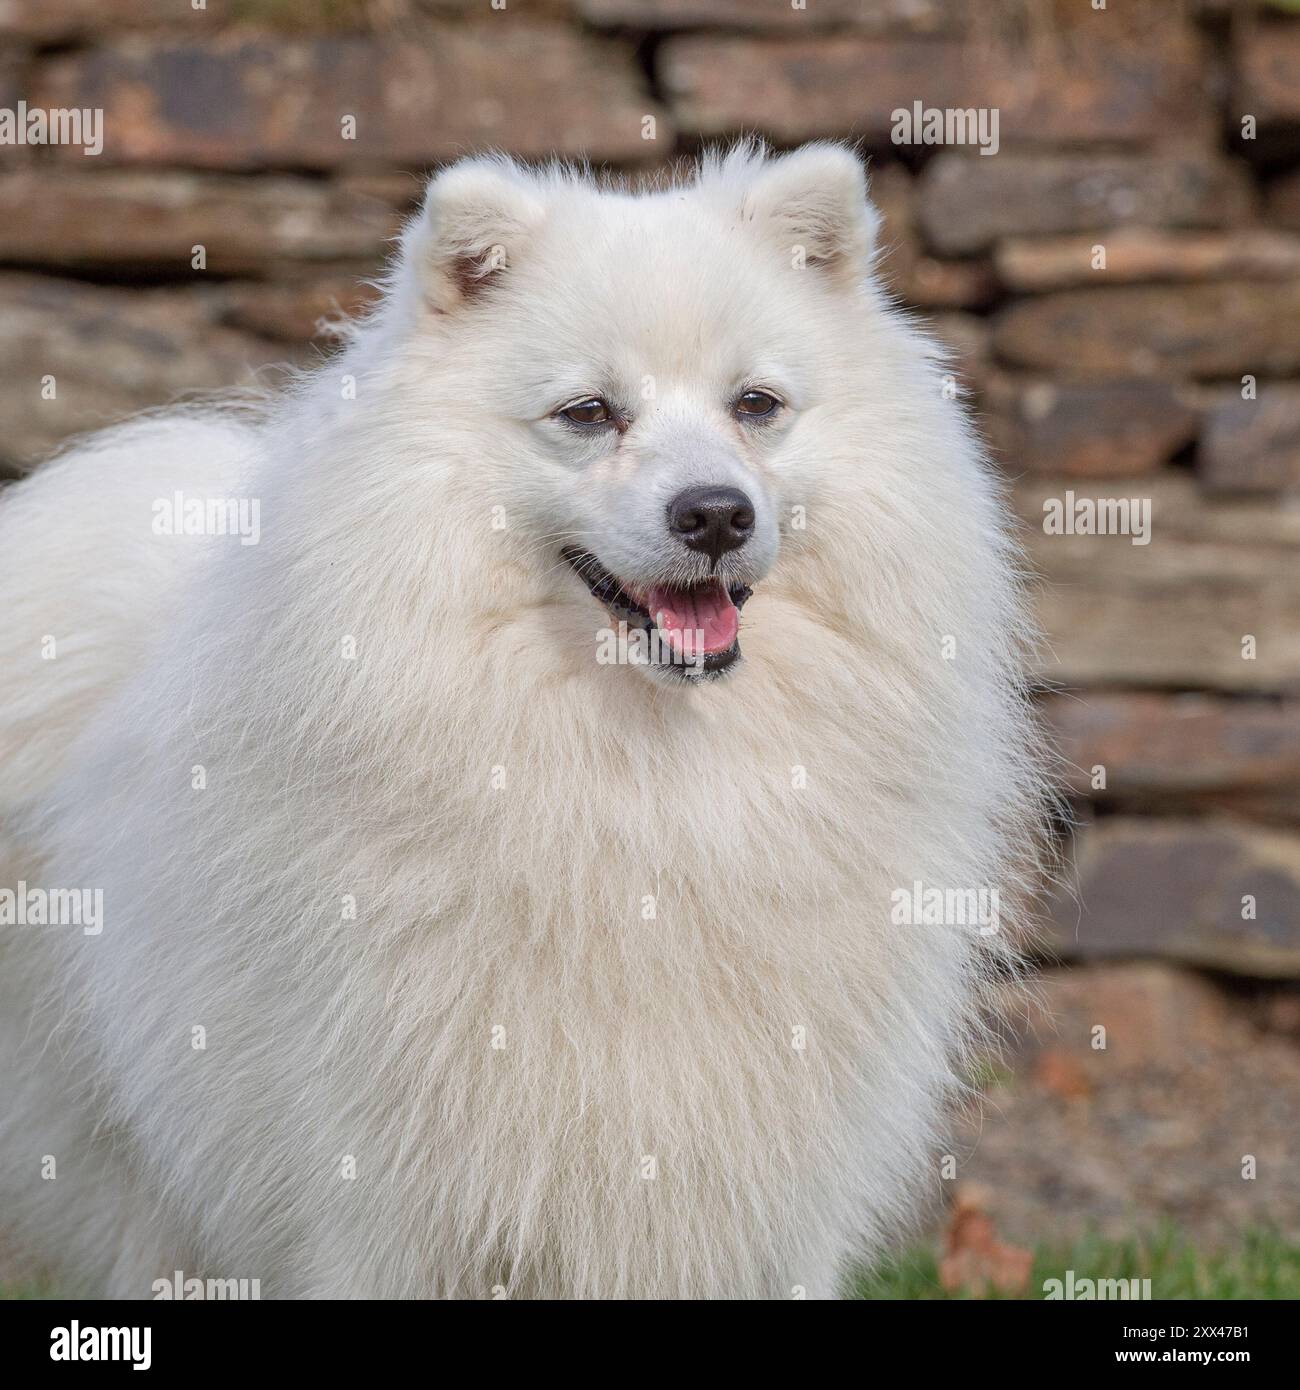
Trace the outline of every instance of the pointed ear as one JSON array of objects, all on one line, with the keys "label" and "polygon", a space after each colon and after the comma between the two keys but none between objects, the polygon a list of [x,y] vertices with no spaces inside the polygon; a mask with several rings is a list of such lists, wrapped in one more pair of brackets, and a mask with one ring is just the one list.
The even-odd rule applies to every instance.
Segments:
[{"label": "pointed ear", "polygon": [[437,174],[430,182],[422,208],[402,236],[402,259],[432,309],[446,313],[478,296],[491,281],[508,273],[544,213],[536,183],[524,169],[509,160],[486,157],[463,160]]},{"label": "pointed ear", "polygon": [[760,229],[764,228],[792,260],[802,254],[803,263],[854,283],[867,273],[875,249],[881,218],[868,199],[866,176],[861,162],[849,149],[830,143],[814,143],[760,164],[752,178],[745,202],[746,216]]}]

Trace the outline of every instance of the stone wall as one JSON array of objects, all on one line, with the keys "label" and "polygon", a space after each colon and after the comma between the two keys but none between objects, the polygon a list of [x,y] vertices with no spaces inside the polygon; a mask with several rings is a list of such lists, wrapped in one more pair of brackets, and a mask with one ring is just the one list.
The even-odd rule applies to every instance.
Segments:
[{"label": "stone wall", "polygon": [[[322,320],[359,305],[425,169],[477,147],[586,157],[624,171],[652,170],[714,138],[755,130],[784,146],[815,136],[851,136],[870,158],[887,231],[886,278],[950,345],[1024,517],[1048,635],[1043,706],[1077,775],[1079,904],[1065,896],[1049,912],[1065,956],[1157,955],[1268,979],[1300,975],[1300,111],[1300,8],[1293,2],[1053,0],[579,0],[248,0],[0,0],[0,106],[102,108],[104,148],[0,146],[0,470],[18,474],[70,434],[192,390],[223,386],[320,351]],[[997,111],[998,150],[893,143],[894,113],[914,104]],[[1044,506],[1068,496],[1150,499],[1153,539],[1045,533]]]}]

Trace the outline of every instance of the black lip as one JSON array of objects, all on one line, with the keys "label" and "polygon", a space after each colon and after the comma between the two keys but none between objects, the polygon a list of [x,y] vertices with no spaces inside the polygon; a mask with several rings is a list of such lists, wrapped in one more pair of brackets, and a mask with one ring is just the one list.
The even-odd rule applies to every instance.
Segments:
[{"label": "black lip", "polygon": [[702,663],[696,664],[671,665],[668,669],[679,672],[685,679],[700,672],[708,676],[717,675],[729,669],[739,658],[741,654],[738,638],[731,647],[722,652],[706,654]]},{"label": "black lip", "polygon": [[[649,611],[629,594],[615,575],[603,566],[592,552],[566,546],[561,553],[592,594],[609,612],[616,621],[627,623],[629,630],[636,629],[648,633],[656,627]],[[659,663],[660,668],[676,671],[685,679],[697,678],[702,674],[710,676],[719,674],[731,667],[740,657],[740,644],[738,639],[724,652],[706,654],[702,662]],[[743,584],[728,585],[728,595],[739,610],[753,593],[752,588]]]}]

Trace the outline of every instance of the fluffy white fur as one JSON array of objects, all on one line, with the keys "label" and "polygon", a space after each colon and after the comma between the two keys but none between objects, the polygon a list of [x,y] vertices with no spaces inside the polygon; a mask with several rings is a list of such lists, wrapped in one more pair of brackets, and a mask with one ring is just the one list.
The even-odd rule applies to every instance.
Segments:
[{"label": "fluffy white fur", "polygon": [[[1031,870],[1042,796],[1020,677],[1025,622],[999,493],[932,345],[890,307],[869,273],[876,229],[858,162],[844,149],[816,145],[778,159],[746,146],[648,194],[601,190],[584,174],[478,158],[439,175],[402,243],[382,304],[333,359],[263,408],[171,411],[89,439],[1,497],[0,882],[104,889],[103,934],[65,926],[0,928],[0,1239],[71,1288],[144,1298],[163,1273],[261,1279],[263,1296],[822,1297],[940,1184],[933,1143],[994,970],[1006,967],[1008,932],[890,924],[891,892],[904,886],[999,887],[1005,911]],[[564,543],[637,547],[619,528],[670,479],[716,468],[761,493],[775,545],[742,619],[743,664],[720,681],[667,681],[594,659],[603,612],[558,553]],[[150,506],[175,491],[261,500],[261,543],[153,535]],[[627,434],[595,444],[556,427],[553,409],[604,383],[636,404]],[[791,408],[766,434],[736,426],[726,393],[753,376],[779,377]]]}]

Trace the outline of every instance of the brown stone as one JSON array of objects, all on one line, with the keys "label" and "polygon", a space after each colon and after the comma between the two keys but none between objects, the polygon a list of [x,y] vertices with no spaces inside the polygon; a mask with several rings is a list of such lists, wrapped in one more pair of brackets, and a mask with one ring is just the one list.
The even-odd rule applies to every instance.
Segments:
[{"label": "brown stone", "polygon": [[1088,958],[1163,957],[1246,975],[1284,977],[1300,975],[1300,835],[1223,820],[1170,820],[1118,816],[1099,821],[1082,833],[1074,851],[1077,895],[1062,893],[1051,915],[1055,945],[1063,954]]},{"label": "brown stone", "polygon": [[1006,362],[1074,378],[1269,375],[1285,375],[1300,369],[1300,279],[1275,283],[1230,281],[1180,286],[1120,286],[1060,292],[1015,302],[996,316],[993,338],[995,355]]},{"label": "brown stone", "polygon": [[1269,187],[1266,206],[1268,218],[1279,225],[1291,229],[1300,230],[1300,171],[1296,171],[1277,180]]},{"label": "brown stone", "polygon": [[826,28],[850,27],[871,33],[949,33],[962,28],[967,16],[962,0],[877,0],[865,7],[860,0],[813,0],[803,8],[797,8],[788,0],[578,0],[579,15],[593,26],[648,30],[717,29],[803,33]]},{"label": "brown stone", "polygon": [[[1287,787],[1300,788],[1300,703],[1226,699],[1201,693],[1182,694],[1090,692],[1077,695],[1049,697],[1041,706],[1074,790],[1100,799]],[[1093,789],[1093,767],[1104,767],[1105,788]]]},{"label": "brown stone", "polygon": [[[236,31],[203,42],[139,37],[50,59],[42,70],[36,95],[42,105],[103,107],[105,114],[104,163],[161,164],[233,169],[425,166],[483,147],[507,148],[523,156],[578,155],[631,162],[656,158],[674,140],[665,115],[646,94],[630,48],[561,28],[508,18],[469,27],[412,28],[400,38],[353,36],[322,38],[255,37]],[[654,117],[656,139],[642,139],[644,118]]]},{"label": "brown stone", "polygon": [[[76,40],[134,30],[165,31],[192,34],[199,25],[206,35],[240,24],[276,34],[318,34],[367,32],[406,18],[412,11],[456,18],[478,18],[487,7],[482,0],[390,0],[381,6],[373,0],[51,0],[49,0],[2,0],[0,7],[0,32],[37,38],[45,42]],[[575,0],[528,0],[528,17],[572,17]]]},{"label": "brown stone", "polygon": [[942,255],[966,255],[987,249],[1000,239],[1100,229],[1115,229],[1129,224],[1178,228],[1216,227],[1233,224],[1248,214],[1251,204],[1249,179],[1242,165],[1206,155],[1003,154],[990,158],[945,151],[930,161],[920,179],[918,217],[925,240]]},{"label": "brown stone", "polygon": [[[201,290],[110,290],[52,279],[9,276],[0,280],[0,315],[6,327],[0,338],[0,413],[7,424],[0,445],[5,463],[29,467],[70,435],[117,421],[143,408],[164,404],[193,392],[255,383],[257,371],[286,357],[284,350],[214,322],[213,306]],[[56,396],[52,401],[41,398],[46,377],[53,378]]]},{"label": "brown stone", "polygon": [[[1300,513],[1280,508],[1270,500],[1238,498],[1208,502],[1192,479],[1175,474],[1104,484],[1023,478],[1014,485],[1011,498],[1026,524],[1024,535],[1032,568],[1042,581],[1034,586],[1039,618],[1049,641],[1038,666],[1043,680],[1072,691],[1089,686],[1184,688],[1231,691],[1300,692],[1300,587],[1293,578],[1300,569]],[[1084,498],[1132,498],[1150,502],[1151,543],[1133,545],[1131,535],[1046,534],[1045,503],[1069,502],[1071,493],[1076,504]]]},{"label": "brown stone", "polygon": [[333,180],[332,185],[348,193],[408,213],[417,208],[427,188],[427,177],[423,172],[409,171],[366,171],[344,172]]},{"label": "brown stone", "polygon": [[1291,826],[1300,825],[1300,786],[1288,786],[1260,791],[1234,791],[1199,794],[1187,804],[1191,810],[1198,814],[1204,810],[1215,810],[1224,814],[1248,820]]},{"label": "brown stone", "polygon": [[901,165],[884,165],[872,168],[870,195],[883,217],[878,270],[883,283],[906,304],[924,308],[959,309],[982,307],[991,301],[997,292],[997,282],[989,260],[942,261],[921,252],[915,223],[914,178]]},{"label": "brown stone", "polygon": [[986,261],[943,261],[927,256],[917,256],[906,274],[893,286],[905,303],[924,308],[980,308],[989,304],[997,295],[997,280],[990,263]]},{"label": "brown stone", "polygon": [[951,312],[936,314],[918,321],[947,351],[954,379],[959,390],[978,394],[983,390],[988,370],[988,330],[984,320],[973,314]]},{"label": "brown stone", "polygon": [[1300,24],[1281,22],[1244,25],[1240,27],[1235,52],[1235,99],[1238,109],[1233,116],[1254,115],[1262,125],[1300,123]]},{"label": "brown stone", "polygon": [[[118,34],[131,29],[181,28],[201,24],[208,30],[227,22],[232,9],[232,0],[204,0],[205,8],[200,12],[193,10],[189,0],[180,5],[174,0],[0,0],[0,34],[9,34],[46,43],[66,42],[103,34]],[[318,0],[296,0],[300,11],[317,11],[318,21],[327,11],[327,7]]]},{"label": "brown stone", "polygon": [[914,255],[916,180],[905,166],[897,163],[873,163],[869,170],[869,197],[881,215],[882,221],[880,241],[887,257],[893,259],[902,253]]},{"label": "brown stone", "polygon": [[[26,54],[16,48],[0,52],[0,106],[15,111],[18,102],[24,95],[26,85],[25,79],[28,63]],[[11,168],[27,159],[31,152],[27,147],[5,147],[3,156],[5,165]]]},{"label": "brown stone", "polygon": [[1190,971],[1157,963],[1136,961],[1051,973],[1045,978],[1046,1006],[1036,1020],[1041,1031],[1038,1041],[1027,1049],[1038,1073],[1044,1057],[1055,1055],[1070,1058],[1078,1068],[1089,1092],[1096,1094],[1105,1090],[1111,1068],[1126,1073],[1179,1068],[1189,1056],[1203,1049],[1208,1037],[1247,1039],[1251,1031],[1247,1017],[1210,982]]},{"label": "brown stone", "polygon": [[[1229,234],[1126,228],[1089,235],[1046,238],[1012,238],[999,242],[994,257],[1000,282],[1013,290],[1034,292],[1087,285],[1232,278],[1276,279],[1300,276],[1300,236],[1258,228],[1242,228]],[[1096,247],[1104,249],[1104,268],[1095,268]]]},{"label": "brown stone", "polygon": [[190,272],[193,246],[205,246],[207,270],[225,274],[266,272],[283,262],[353,261],[372,266],[383,256],[402,219],[393,206],[363,194],[316,181],[279,176],[254,179],[204,174],[63,170],[42,167],[0,174],[0,260],[22,264],[84,267],[143,266],[181,276]]},{"label": "brown stone", "polygon": [[377,299],[374,286],[354,276],[332,276],[304,281],[277,281],[265,284],[239,283],[221,287],[213,294],[221,322],[275,340],[299,346],[314,342],[326,346],[338,340],[337,326],[345,319],[354,318]]},{"label": "brown stone", "polygon": [[659,51],[659,73],[682,128],[708,136],[754,128],[786,143],[819,135],[852,134],[880,144],[890,139],[894,109],[911,110],[915,100],[934,108],[997,108],[1001,142],[1065,143],[1149,141],[1171,129],[1184,133],[1205,125],[1201,53],[1182,31],[1172,28],[1165,43],[1139,46],[1102,41],[1048,42],[1027,49],[988,43],[978,46],[942,39],[875,39],[846,34],[772,38],[692,35],[670,38]]},{"label": "brown stone", "polygon": [[1268,382],[1258,385],[1256,399],[1246,400],[1235,390],[1210,412],[1197,457],[1197,469],[1206,487],[1216,491],[1264,492],[1300,488],[1300,385]]},{"label": "brown stone", "polygon": [[1125,476],[1149,472],[1159,467],[1195,438],[1201,416],[1182,388],[1156,381],[1086,383],[1026,381],[999,374],[990,382],[982,402],[982,424],[999,461],[1009,473],[1029,472],[1096,478]]}]

